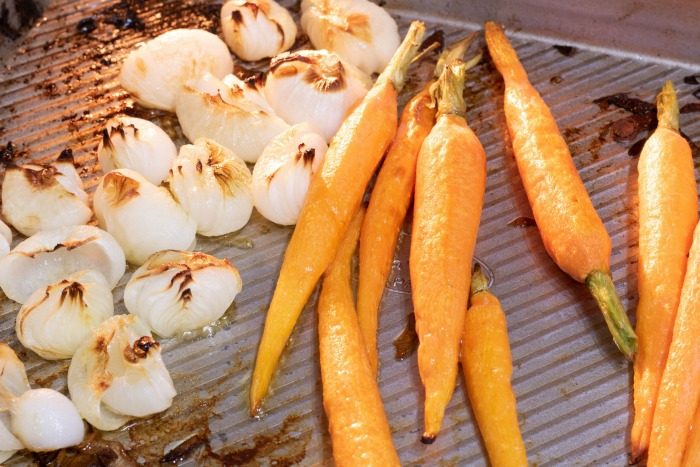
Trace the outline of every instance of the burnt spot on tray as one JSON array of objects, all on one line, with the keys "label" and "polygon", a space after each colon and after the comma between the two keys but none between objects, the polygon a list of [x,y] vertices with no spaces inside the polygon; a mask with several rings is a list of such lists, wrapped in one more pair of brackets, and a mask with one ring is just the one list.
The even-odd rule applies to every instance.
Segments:
[{"label": "burnt spot on tray", "polygon": [[[445,43],[445,35],[443,29],[437,29],[427,37],[424,39],[419,48],[420,53],[430,47],[436,47],[435,51],[439,53],[444,49]],[[432,44],[438,44],[435,46]]]},{"label": "burnt spot on tray", "polygon": [[407,324],[403,331],[394,339],[393,343],[395,350],[394,358],[398,361],[402,361],[414,353],[418,345],[418,338],[415,327],[415,317],[413,313],[410,313],[407,317]]},{"label": "burnt spot on tray", "polygon": [[531,217],[527,216],[520,216],[513,219],[506,224],[511,227],[524,228],[533,227],[537,226],[535,219]]},{"label": "burnt spot on tray", "polygon": [[[20,36],[22,31],[30,26],[33,22],[41,17],[42,13],[42,8],[40,3],[35,0],[23,0],[12,3],[8,8],[8,3],[4,2],[0,6],[0,34],[12,40],[17,40]],[[13,15],[9,8],[14,8],[14,13]]]},{"label": "burnt spot on tray", "polygon": [[553,48],[559,52],[561,54],[567,57],[571,57],[577,53],[577,48],[572,46],[566,45],[554,45]]},{"label": "burnt spot on tray", "polygon": [[111,441],[103,440],[99,432],[92,431],[87,434],[83,442],[76,446],[46,453],[37,453],[33,454],[34,460],[38,466],[55,467],[62,467],[66,466],[77,467],[109,466],[132,467],[138,466],[134,459],[130,457],[123,445],[116,441]]},{"label": "burnt spot on tray", "polygon": [[15,159],[23,158],[29,154],[26,150],[20,150],[15,144],[10,141],[5,145],[0,147],[0,165],[5,166],[13,164]]},{"label": "burnt spot on tray", "polygon": [[683,114],[689,113],[700,112],[700,103],[690,103],[683,105],[680,109],[680,113]]},{"label": "burnt spot on tray", "polygon": [[560,84],[563,80],[563,78],[559,75],[555,75],[550,78],[549,83],[555,85]]},{"label": "burnt spot on tray", "polygon": [[602,97],[592,101],[602,110],[607,110],[612,106],[616,107],[631,113],[633,115],[624,117],[612,123],[604,129],[605,135],[611,135],[614,141],[621,143],[627,143],[636,140],[628,149],[628,154],[632,157],[636,157],[640,154],[645,142],[651,131],[655,129],[657,125],[657,114],[655,104],[637,98],[631,97],[626,93],[619,93]]},{"label": "burnt spot on tray", "polygon": [[696,85],[700,84],[700,74],[692,74],[694,75],[685,76],[682,81],[686,84],[692,85]]},{"label": "burnt spot on tray", "polygon": [[94,17],[90,16],[82,19],[77,22],[76,28],[79,34],[85,35],[89,34],[94,31],[98,27],[97,22]]},{"label": "burnt spot on tray", "polygon": [[[646,141],[658,124],[655,104],[631,97],[626,92],[613,95],[602,97],[593,101],[602,110],[607,110],[611,105],[630,112],[631,116],[624,117],[608,125],[602,132],[601,137],[611,134],[615,142],[624,143],[637,139],[641,135],[642,137],[634,142],[628,149],[628,155],[635,158],[640,155]],[[697,102],[683,105],[680,110],[682,114],[700,111],[700,106]],[[700,154],[700,147],[681,130],[680,133],[688,142],[694,155]]]}]

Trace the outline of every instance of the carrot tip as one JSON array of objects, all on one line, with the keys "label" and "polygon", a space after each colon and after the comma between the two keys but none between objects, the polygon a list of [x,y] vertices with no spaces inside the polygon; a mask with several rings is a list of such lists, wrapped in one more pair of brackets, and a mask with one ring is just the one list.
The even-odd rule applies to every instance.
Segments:
[{"label": "carrot tip", "polygon": [[436,439],[436,436],[434,435],[423,435],[421,438],[421,443],[428,445],[429,445],[433,444]]}]

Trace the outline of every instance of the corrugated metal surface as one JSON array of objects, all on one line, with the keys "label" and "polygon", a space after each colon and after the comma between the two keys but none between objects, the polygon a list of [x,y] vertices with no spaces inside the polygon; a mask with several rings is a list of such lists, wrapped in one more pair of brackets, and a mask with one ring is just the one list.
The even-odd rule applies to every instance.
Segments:
[{"label": "corrugated metal surface", "polygon": [[[476,254],[495,274],[494,290],[506,308],[515,366],[514,379],[523,431],[531,463],[539,465],[625,465],[631,378],[629,367],[612,345],[603,321],[583,286],[566,277],[545,255],[536,227],[514,227],[508,222],[530,213],[508,142],[502,110],[502,84],[495,70],[486,62],[471,71],[468,85],[469,121],[487,150],[489,179]],[[314,307],[311,303],[300,319],[266,403],[266,417],[252,421],[247,414],[247,390],[257,342],[290,229],[276,227],[255,214],[250,224],[237,235],[218,239],[199,239],[199,249],[231,260],[241,271],[245,287],[223,324],[201,333],[163,342],[164,355],[180,395],[166,414],[131,424],[127,429],[105,436],[122,441],[136,458],[148,463],[158,461],[170,443],[196,434],[209,442],[196,450],[197,464],[313,465],[330,462],[331,454],[320,394]],[[68,146],[75,151],[88,187],[95,186],[97,133],[108,117],[125,109],[131,101],[115,80],[121,60],[134,44],[170,28],[199,26],[216,30],[217,3],[163,0],[133,3],[146,29],[120,30],[106,21],[126,17],[128,3],[55,0],[39,22],[21,40],[0,45],[0,145],[12,142],[31,159],[49,159]],[[532,81],[550,105],[571,148],[582,177],[613,239],[612,273],[626,309],[632,310],[636,302],[635,263],[636,159],[626,154],[633,141],[614,142],[611,124],[629,114],[615,109],[602,110],[592,100],[612,93],[629,92],[651,102],[665,78],[675,81],[682,104],[692,102],[695,88],[681,81],[694,70],[579,49],[567,57],[544,41],[513,39]],[[422,396],[414,357],[396,362],[392,340],[404,329],[411,308],[409,295],[391,290],[384,299],[380,327],[381,389],[402,461],[408,465],[485,465],[484,454],[460,383],[449,406],[442,434],[432,446],[421,445]],[[27,351],[21,353],[34,385],[64,388],[66,363],[47,363]],[[0,338],[21,349],[12,332],[17,305],[4,299],[0,304]],[[681,125],[692,140],[700,141],[700,122],[696,114],[684,114]],[[99,28],[84,37],[76,31],[77,22],[93,14]],[[443,28],[451,39],[466,29],[452,22],[428,24],[431,29]],[[172,116],[149,112],[148,117],[177,131]],[[124,312],[120,287],[115,294],[118,312]],[[407,248],[398,254],[404,269]],[[17,457],[14,462],[29,462],[29,457]]]}]

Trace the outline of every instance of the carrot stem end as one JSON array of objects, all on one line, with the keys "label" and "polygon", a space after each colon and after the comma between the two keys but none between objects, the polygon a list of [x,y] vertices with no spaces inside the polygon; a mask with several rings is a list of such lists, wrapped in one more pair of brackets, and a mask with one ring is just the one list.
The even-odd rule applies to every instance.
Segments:
[{"label": "carrot stem end", "polygon": [[637,342],[637,338],[624,309],[617,294],[610,274],[597,270],[590,273],[586,278],[585,283],[596,301],[605,319],[606,323],[615,343],[620,350],[627,358],[632,359],[636,351]]}]

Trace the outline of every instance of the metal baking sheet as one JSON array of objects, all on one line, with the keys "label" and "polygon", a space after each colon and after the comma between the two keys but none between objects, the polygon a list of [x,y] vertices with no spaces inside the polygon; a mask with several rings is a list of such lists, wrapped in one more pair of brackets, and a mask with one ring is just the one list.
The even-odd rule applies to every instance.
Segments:
[{"label": "metal baking sheet", "polygon": [[[584,287],[570,279],[553,264],[544,251],[517,174],[502,112],[502,82],[487,59],[469,74],[466,93],[469,123],[479,136],[488,154],[488,183],[476,254],[494,273],[494,289],[506,310],[514,362],[514,382],[524,439],[532,465],[625,465],[631,396],[631,368],[614,347],[599,313]],[[258,420],[249,418],[247,408],[249,377],[267,306],[291,229],[274,226],[255,213],[249,225],[237,234],[217,239],[198,238],[198,249],[229,259],[240,269],[245,287],[223,321],[201,332],[163,341],[164,357],[179,393],[172,408],[163,414],[133,423],[103,437],[120,441],[138,462],[154,464],[177,443],[189,438],[190,452],[183,453],[181,462],[191,465],[316,465],[333,463],[321,398],[314,298],[301,316],[265,405],[265,416]],[[594,29],[566,27],[577,22],[576,17],[539,21],[524,6],[507,13],[451,1],[428,7],[425,2],[392,0],[387,5],[404,28],[415,17],[427,19],[430,30],[442,29],[450,40],[474,29],[490,14],[518,31],[508,30],[532,81],[550,105],[573,152],[575,163],[613,240],[612,272],[621,300],[632,316],[636,301],[636,159],[627,152],[646,132],[622,140],[626,111],[593,103],[596,98],[625,91],[651,103],[665,78],[674,80],[682,105],[692,103],[698,86],[683,84],[683,77],[700,71],[700,56],[679,40],[684,32],[697,39],[696,22],[671,34],[678,47],[669,55],[642,46],[647,42],[620,38],[602,52]],[[153,120],[178,136],[177,120],[170,114],[133,109],[131,100],[115,80],[122,60],[135,44],[175,27],[200,27],[217,32],[219,3],[193,0],[115,1],[54,0],[30,29],[14,41],[0,36],[0,146],[13,142],[21,161],[51,159],[68,146],[74,151],[87,187],[92,190],[99,175],[95,155],[99,131],[109,117],[125,110]],[[390,288],[383,301],[379,335],[381,367],[379,383],[401,461],[406,465],[486,465],[485,455],[460,381],[448,408],[442,432],[433,446],[421,445],[422,395],[414,355],[402,361],[395,360],[392,340],[404,330],[411,307],[405,276],[408,233],[403,235]],[[0,302],[0,340],[8,341],[26,363],[32,385],[64,390],[67,362],[46,362],[22,348],[14,336],[14,318],[19,306],[5,299]],[[682,115],[682,128],[691,140],[700,142],[700,120],[695,112]],[[81,35],[78,22],[92,16],[96,29]],[[677,17],[698,17],[691,1],[678,3],[688,14],[674,13]],[[649,21],[618,21],[626,34]],[[117,312],[125,312],[120,293],[129,273],[116,290]],[[17,465],[37,461],[29,455],[18,455],[9,463]],[[642,19],[655,15],[645,1],[639,3]],[[614,6],[588,12],[604,17]],[[555,43],[573,45],[573,49],[554,48]]]}]

